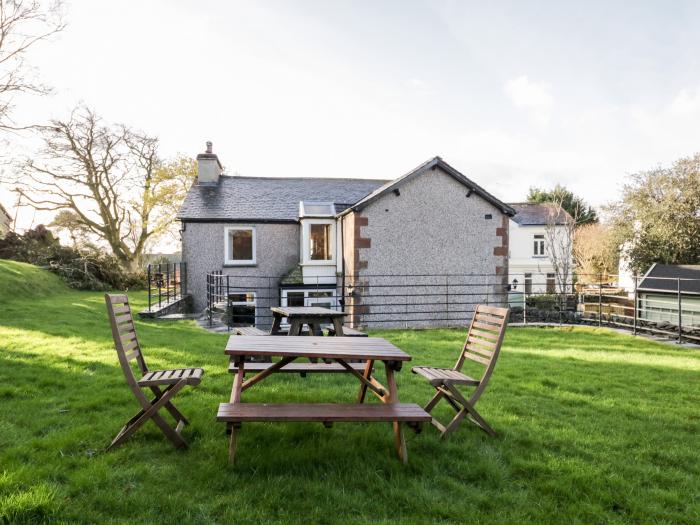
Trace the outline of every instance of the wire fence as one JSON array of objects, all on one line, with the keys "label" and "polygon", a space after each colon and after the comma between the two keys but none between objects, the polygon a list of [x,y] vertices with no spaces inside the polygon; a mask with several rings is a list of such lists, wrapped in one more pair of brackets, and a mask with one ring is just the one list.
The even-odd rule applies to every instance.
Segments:
[{"label": "wire fence", "polygon": [[272,324],[271,308],[277,306],[321,306],[346,312],[346,324],[358,329],[389,328],[418,328],[464,326],[470,321],[477,304],[508,305],[511,309],[510,320],[511,324],[580,324],[626,328],[634,333],[645,332],[676,338],[680,341],[700,342],[700,294],[692,292],[700,287],[700,279],[654,278],[654,288],[645,288],[644,277],[633,277],[629,286],[620,286],[617,276],[577,275],[574,280],[564,283],[554,282],[550,273],[524,273],[519,280],[499,274],[450,274],[372,275],[305,278],[303,282],[286,283],[282,277],[239,274],[216,271],[206,274],[207,312],[210,322],[223,322],[229,326],[254,325],[265,328]]}]

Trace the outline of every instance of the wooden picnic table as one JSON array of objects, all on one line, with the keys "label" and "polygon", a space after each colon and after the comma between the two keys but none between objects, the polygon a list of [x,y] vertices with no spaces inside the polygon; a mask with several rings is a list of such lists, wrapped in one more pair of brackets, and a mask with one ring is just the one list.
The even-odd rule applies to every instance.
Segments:
[{"label": "wooden picnic table", "polygon": [[271,335],[278,335],[281,330],[281,323],[283,318],[288,318],[290,325],[288,335],[293,336],[301,335],[304,325],[308,325],[309,329],[313,335],[322,335],[321,324],[332,324],[336,336],[343,336],[343,318],[347,315],[345,312],[322,307],[312,306],[309,307],[272,307],[271,310],[274,318],[271,330]]},{"label": "wooden picnic table", "polygon": [[[280,338],[248,336],[230,336],[224,353],[231,356],[233,370],[235,374],[229,403],[220,403],[217,419],[230,425],[229,461],[233,463],[235,457],[237,432],[243,422],[280,421],[318,421],[329,427],[335,422],[392,422],[396,449],[401,460],[407,462],[406,444],[401,425],[405,422],[419,432],[421,423],[431,421],[431,416],[418,405],[399,402],[395,373],[412,357],[384,339],[375,337],[359,338],[324,337],[316,336],[288,338],[280,342]],[[263,403],[242,403],[241,393],[274,373],[284,371],[284,367],[299,358],[318,359],[335,361],[329,365],[342,367],[360,382],[356,403],[267,404]],[[246,366],[251,364],[245,360],[251,357],[280,357],[279,361],[270,364],[249,378],[245,380]],[[380,383],[373,374],[375,361],[384,362],[387,386]],[[382,404],[369,404],[364,402],[368,390],[381,400]],[[358,359],[366,360],[363,371],[347,361]],[[308,363],[308,367],[320,371],[326,364]]]}]

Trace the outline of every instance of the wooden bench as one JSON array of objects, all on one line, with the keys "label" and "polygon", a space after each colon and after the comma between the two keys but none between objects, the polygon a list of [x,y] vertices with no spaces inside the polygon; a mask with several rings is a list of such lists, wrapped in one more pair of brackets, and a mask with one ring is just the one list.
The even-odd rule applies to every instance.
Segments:
[{"label": "wooden bench", "polygon": [[[341,365],[337,363],[299,363],[293,362],[287,364],[275,372],[280,373],[298,373],[303,376],[307,373],[349,373],[349,371]],[[261,372],[273,365],[273,363],[265,362],[245,362],[244,374]],[[347,363],[356,371],[363,373],[365,368],[365,362],[360,362],[356,363]],[[238,367],[236,363],[232,360],[228,369],[230,373],[237,373]]]},{"label": "wooden bench", "polygon": [[263,336],[270,335],[269,332],[266,332],[253,326],[246,326],[242,327],[234,327],[233,330],[236,335],[251,336]]},{"label": "wooden bench", "polygon": [[[343,326],[343,335],[347,337],[368,337],[368,334],[347,326]],[[328,328],[328,336],[335,336],[335,330],[332,326]]]},{"label": "wooden bench", "polygon": [[238,424],[245,422],[321,422],[329,428],[334,422],[399,422],[406,423],[419,433],[421,423],[432,421],[431,416],[417,404],[409,403],[364,404],[343,404],[325,403],[303,404],[279,404],[239,403],[220,403],[216,421]]}]

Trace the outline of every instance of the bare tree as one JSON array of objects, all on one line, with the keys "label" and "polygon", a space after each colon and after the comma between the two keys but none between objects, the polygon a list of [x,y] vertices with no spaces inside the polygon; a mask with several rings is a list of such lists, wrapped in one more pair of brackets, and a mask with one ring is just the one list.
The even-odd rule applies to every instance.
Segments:
[{"label": "bare tree", "polygon": [[124,126],[107,125],[90,109],[78,106],[67,121],[56,120],[37,130],[45,144],[39,158],[26,160],[17,183],[19,192],[30,205],[38,210],[69,211],[71,215],[64,214],[63,218],[69,218],[71,227],[83,229],[110,247],[114,255],[128,268],[133,270],[140,263],[147,246],[174,224],[173,203],[182,200],[181,184],[174,183],[168,171],[163,172],[158,153],[158,140]]},{"label": "bare tree", "polygon": [[23,93],[46,94],[50,89],[39,82],[26,62],[26,55],[29,49],[39,42],[64,29],[65,25],[62,19],[62,4],[59,0],[48,3],[37,0],[0,0],[0,130],[15,130],[19,129],[10,117],[15,95]]},{"label": "bare tree", "polygon": [[578,223],[576,217],[572,216],[563,209],[560,202],[545,203],[548,208],[547,221],[545,227],[545,235],[549,258],[553,267],[559,291],[565,293],[572,281],[574,260],[573,253],[575,231]]}]

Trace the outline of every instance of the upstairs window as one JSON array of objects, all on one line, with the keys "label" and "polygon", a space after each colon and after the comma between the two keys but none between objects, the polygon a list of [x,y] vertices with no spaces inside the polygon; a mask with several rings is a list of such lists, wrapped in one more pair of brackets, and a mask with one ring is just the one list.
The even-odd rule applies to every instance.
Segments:
[{"label": "upstairs window", "polygon": [[310,260],[314,260],[327,261],[332,260],[331,245],[331,224],[309,224],[309,256]]},{"label": "upstairs window", "polygon": [[534,248],[533,255],[536,256],[546,256],[545,249],[545,242],[544,235],[534,235],[533,248]]},{"label": "upstairs window", "polygon": [[230,265],[247,265],[256,264],[255,250],[256,246],[255,232],[255,228],[249,227],[230,227],[225,229],[225,264]]}]

